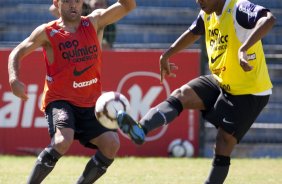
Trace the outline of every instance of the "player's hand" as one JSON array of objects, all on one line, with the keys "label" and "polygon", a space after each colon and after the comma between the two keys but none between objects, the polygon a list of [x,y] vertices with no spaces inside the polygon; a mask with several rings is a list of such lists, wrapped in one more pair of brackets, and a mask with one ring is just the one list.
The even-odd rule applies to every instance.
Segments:
[{"label": "player's hand", "polygon": [[253,65],[252,67],[248,62],[247,55],[246,51],[239,50],[238,54],[239,58],[239,63],[242,68],[245,72],[251,71],[253,69]]},{"label": "player's hand", "polygon": [[166,59],[162,54],[160,57],[159,65],[160,63],[160,82],[163,83],[164,78],[167,76],[172,77],[176,77],[176,74],[171,72],[172,70],[176,70],[179,68],[174,64],[176,63],[170,63],[167,57]]},{"label": "player's hand", "polygon": [[15,79],[11,81],[10,80],[10,84],[11,90],[15,96],[19,97],[21,100],[25,101],[29,98],[28,97],[25,91],[25,84],[20,81],[16,79]]}]

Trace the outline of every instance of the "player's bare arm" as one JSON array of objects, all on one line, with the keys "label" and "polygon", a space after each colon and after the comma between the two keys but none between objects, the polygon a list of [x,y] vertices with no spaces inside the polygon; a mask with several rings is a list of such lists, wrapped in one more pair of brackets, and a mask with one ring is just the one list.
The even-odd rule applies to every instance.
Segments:
[{"label": "player's bare arm", "polygon": [[276,19],[271,12],[265,11],[265,15],[261,18],[259,19],[253,32],[248,38],[242,45],[239,50],[238,55],[239,55],[240,65],[244,71],[251,71],[253,67],[249,65],[247,59],[247,55],[246,53],[248,49],[258,41],[264,37],[271,29],[274,26]]},{"label": "player's bare arm", "polygon": [[28,98],[25,92],[25,87],[24,83],[21,82],[19,77],[20,63],[23,58],[39,47],[47,45],[47,36],[44,31],[45,25],[42,25],[38,27],[31,33],[31,35],[22,42],[15,48],[12,51],[9,56],[8,63],[8,67],[9,81],[13,94],[22,99],[23,100],[27,100]]},{"label": "player's bare arm", "polygon": [[160,57],[160,62],[159,60],[160,68],[160,82],[162,83],[165,76],[174,77],[176,77],[176,75],[170,71],[177,69],[177,67],[174,63],[170,63],[169,60],[170,57],[183,50],[191,45],[200,38],[200,35],[196,35],[189,30],[188,30],[182,34],[170,47],[170,48],[163,53]]},{"label": "player's bare arm", "polygon": [[102,29],[106,26],[115,22],[116,22],[125,16],[136,7],[136,3],[135,0],[118,0],[117,2],[105,9],[99,9],[95,10],[89,15],[88,16],[90,19],[96,30],[98,30]]}]

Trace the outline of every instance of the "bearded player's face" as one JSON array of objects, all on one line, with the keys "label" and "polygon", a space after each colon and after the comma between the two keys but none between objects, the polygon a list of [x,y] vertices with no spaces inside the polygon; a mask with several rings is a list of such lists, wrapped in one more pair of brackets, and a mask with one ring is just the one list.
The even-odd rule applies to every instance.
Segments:
[{"label": "bearded player's face", "polygon": [[62,18],[69,21],[73,21],[80,20],[80,18],[82,11],[83,0],[58,0],[58,9]]}]

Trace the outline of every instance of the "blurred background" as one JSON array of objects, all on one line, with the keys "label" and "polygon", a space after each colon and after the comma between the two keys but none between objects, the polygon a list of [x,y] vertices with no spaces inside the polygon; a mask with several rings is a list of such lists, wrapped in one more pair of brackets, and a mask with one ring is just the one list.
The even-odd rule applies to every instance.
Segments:
[{"label": "blurred background", "polygon": [[[126,49],[137,50],[162,50],[168,48],[191,24],[195,19],[199,11],[199,8],[194,0],[136,0],[138,5],[136,9],[123,19],[118,22],[105,33],[105,41],[107,45],[104,49],[114,52]],[[253,3],[261,5],[270,9],[277,18],[277,22],[275,26],[267,36],[262,40],[264,45],[270,75],[274,85],[273,92],[270,101],[248,133],[238,146],[234,152],[234,156],[241,157],[282,157],[282,53],[282,0],[252,0]],[[49,0],[0,0],[0,48],[3,50],[10,49],[23,40],[39,25],[56,18],[48,11],[53,1]],[[199,141],[197,156],[209,157],[212,156],[212,146],[215,140],[215,136],[216,130],[203,120],[199,119],[198,137]],[[201,44],[202,39],[187,50],[189,51],[193,50],[200,54],[200,70],[201,74],[208,73],[205,55],[205,47]],[[4,153],[3,142],[0,145],[0,153]],[[108,0],[106,4],[111,5],[116,0]],[[0,62],[6,62],[2,58]],[[3,73],[0,73],[2,79]],[[4,108],[0,106],[0,110]]]}]

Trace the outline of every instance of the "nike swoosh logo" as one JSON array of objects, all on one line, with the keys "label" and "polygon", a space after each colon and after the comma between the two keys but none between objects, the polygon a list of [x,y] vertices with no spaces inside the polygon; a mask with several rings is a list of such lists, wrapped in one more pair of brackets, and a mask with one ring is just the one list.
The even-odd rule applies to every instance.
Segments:
[{"label": "nike swoosh logo", "polygon": [[211,63],[214,63],[218,58],[222,56],[225,52],[222,53],[218,55],[214,58],[211,57]]},{"label": "nike swoosh logo", "polygon": [[[55,166],[51,165],[50,165],[46,162],[42,163],[47,167],[52,168]],[[38,156],[38,161],[41,162],[42,162],[42,157]]]},{"label": "nike swoosh logo", "polygon": [[73,72],[74,76],[80,76],[81,75],[92,67],[94,64],[93,64],[89,66],[88,66],[85,68],[79,71],[75,68]]},{"label": "nike swoosh logo", "polygon": [[234,122],[227,121],[224,117],[223,120],[223,122],[230,124],[234,124]]},{"label": "nike swoosh logo", "polygon": [[49,164],[45,162],[44,164],[46,167],[53,168],[55,166],[49,165]]}]

